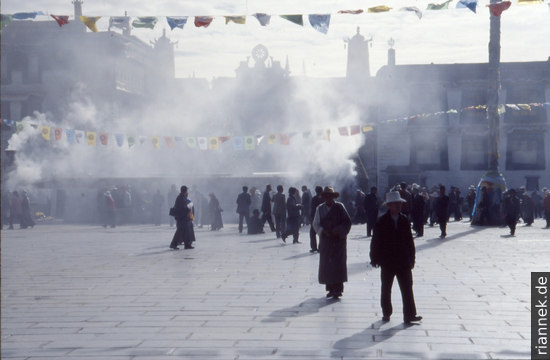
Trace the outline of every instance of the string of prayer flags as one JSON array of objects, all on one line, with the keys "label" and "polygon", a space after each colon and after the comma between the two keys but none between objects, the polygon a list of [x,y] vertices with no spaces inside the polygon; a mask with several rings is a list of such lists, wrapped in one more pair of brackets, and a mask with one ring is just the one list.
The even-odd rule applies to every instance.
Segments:
[{"label": "string of prayer flags", "polygon": [[345,127],[339,127],[338,130],[340,135],[343,136],[349,136],[349,131],[347,130],[349,130],[347,126]]},{"label": "string of prayer flags", "polygon": [[210,25],[213,20],[213,17],[207,16],[195,16],[194,23],[195,26],[198,27],[202,27],[206,28]]},{"label": "string of prayer flags", "polygon": [[188,17],[186,16],[182,17],[166,17],[167,22],[171,29],[172,30],[174,30],[174,28],[178,28],[183,29],[185,24],[187,23],[187,21]]},{"label": "string of prayer flags", "polygon": [[96,22],[101,18],[100,16],[94,17],[79,16],[79,19],[93,32],[98,32],[97,25],[96,27]]},{"label": "string of prayer flags", "polygon": [[501,2],[493,3],[487,5],[489,8],[492,15],[497,17],[501,15],[503,11],[507,10],[511,5],[511,1],[499,1]]},{"label": "string of prayer flags", "polygon": [[340,10],[339,9],[338,14],[359,14],[363,13],[363,11],[362,9],[359,9],[355,10]]},{"label": "string of prayer flags", "polygon": [[157,17],[151,16],[147,17],[138,17],[132,22],[132,26],[136,28],[146,28],[153,29],[158,21]]},{"label": "string of prayer flags", "polygon": [[244,16],[224,16],[225,18],[225,24],[228,24],[229,22],[233,22],[237,24],[245,24],[246,22],[246,17]]},{"label": "string of prayer flags", "polygon": [[313,14],[309,15],[309,21],[312,27],[316,30],[324,34],[327,34],[329,28],[331,16],[330,14]]},{"label": "string of prayer flags", "polygon": [[259,22],[261,26],[265,26],[269,25],[271,17],[271,16],[264,13],[256,13],[252,15],[259,21]]},{"label": "string of prayer flags", "polygon": [[289,21],[298,25],[303,26],[303,16],[301,15],[280,15],[280,17],[285,19]]},{"label": "string of prayer flags", "polygon": [[60,27],[69,23],[69,16],[63,15],[53,15],[52,13],[51,17],[55,19],[59,26]]},{"label": "string of prayer flags", "polygon": [[404,7],[399,10],[402,11],[408,11],[415,12],[419,19],[422,19],[422,13],[420,9],[416,7],[411,6],[409,7]]}]

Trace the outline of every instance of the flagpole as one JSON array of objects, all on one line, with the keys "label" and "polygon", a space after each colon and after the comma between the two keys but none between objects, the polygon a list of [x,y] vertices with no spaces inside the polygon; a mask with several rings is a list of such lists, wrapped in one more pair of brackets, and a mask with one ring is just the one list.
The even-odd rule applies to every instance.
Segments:
[{"label": "flagpole", "polygon": [[[494,204],[500,204],[502,192],[506,189],[506,184],[503,176],[499,171],[499,161],[500,155],[498,150],[499,142],[500,123],[499,112],[499,93],[501,85],[500,68],[500,56],[501,20],[500,16],[495,16],[490,10],[490,29],[488,75],[487,106],[488,134],[488,170],[482,177],[477,188],[476,204],[472,220],[472,224],[477,225],[500,225],[502,222],[499,206],[491,206]],[[482,211],[478,205],[481,200],[481,188],[486,187],[490,196],[489,217],[488,222],[484,219],[480,217]],[[491,5],[498,3],[501,0],[490,0]]]}]

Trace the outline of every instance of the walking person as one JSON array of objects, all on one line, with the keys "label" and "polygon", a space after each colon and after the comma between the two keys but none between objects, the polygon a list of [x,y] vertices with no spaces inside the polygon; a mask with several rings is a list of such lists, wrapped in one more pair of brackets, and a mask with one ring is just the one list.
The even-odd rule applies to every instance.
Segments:
[{"label": "walking person", "polygon": [[444,185],[440,185],[440,190],[439,195],[436,200],[435,206],[435,210],[437,219],[441,233],[439,238],[445,238],[447,234],[446,232],[446,228],[449,217],[449,197],[445,193],[446,189]]},{"label": "walking person", "polygon": [[302,189],[302,196],[301,200],[302,208],[302,214],[301,223],[305,225],[310,225],[312,220],[313,214],[311,214],[311,206],[312,196],[310,191],[307,187],[306,185],[303,185],[301,189]]},{"label": "walking person", "polygon": [[316,186],[315,191],[316,195],[312,198],[311,202],[310,221],[311,226],[309,236],[310,234],[310,245],[311,249],[308,251],[311,253],[319,252],[317,242],[317,234],[313,225],[313,219],[314,219],[317,207],[324,202],[323,198],[321,195],[323,188],[320,186]]},{"label": "walking person", "polygon": [[176,226],[177,228],[170,245],[170,248],[174,250],[179,250],[178,245],[184,244],[184,249],[193,249],[192,244],[195,240],[193,225],[194,215],[194,210],[192,201],[188,197],[188,188],[184,184],[180,189],[180,193],[176,199],[174,206],[174,216],[176,220]]},{"label": "walking person", "polygon": [[525,223],[525,226],[531,226],[534,221],[534,203],[532,199],[526,191],[524,187],[520,187],[520,194],[521,214],[522,218]]},{"label": "walking person", "polygon": [[287,237],[291,235],[293,236],[293,244],[297,244],[300,243],[299,238],[300,220],[301,216],[300,211],[302,207],[301,203],[298,202],[297,198],[297,194],[298,190],[291,186],[288,190],[288,196],[286,204],[287,215],[286,230],[281,234],[281,238],[285,243]]},{"label": "walking person", "polygon": [[337,299],[342,296],[344,289],[344,282],[348,281],[347,268],[347,235],[351,228],[351,219],[343,204],[334,200],[340,195],[331,187],[326,186],[321,195],[324,202],[317,207],[313,222],[313,226],[320,237],[319,250],[320,255],[318,279],[320,284],[324,284],[327,292],[327,297]]},{"label": "walking person", "polygon": [[422,237],[424,232],[424,213],[425,201],[422,195],[419,190],[421,188],[416,184],[412,184],[412,192],[411,211],[410,213],[412,222],[416,237]]},{"label": "walking person", "polygon": [[28,227],[34,228],[35,223],[33,219],[31,210],[30,206],[30,202],[27,191],[22,191],[21,202],[21,207],[22,213],[21,211],[20,228],[24,229]]},{"label": "walking person", "polygon": [[278,184],[277,189],[277,193],[273,197],[273,214],[275,219],[276,237],[280,238],[285,229],[286,225],[286,197],[283,192],[283,186]]},{"label": "walking person", "polygon": [[370,248],[370,256],[371,264],[375,267],[381,267],[381,306],[383,315],[382,320],[386,322],[390,320],[393,310],[391,299],[391,292],[394,278],[397,277],[403,301],[403,321],[408,324],[419,321],[423,318],[417,315],[413,291],[413,283],[412,270],[415,265],[415,247],[408,217],[400,211],[406,200],[401,197],[398,191],[387,192],[385,205],[389,208],[387,212],[379,218],[375,226]]},{"label": "walking person", "polygon": [[272,188],[271,184],[267,184],[265,190],[263,194],[261,207],[262,215],[261,219],[262,223],[262,229],[266,221],[267,221],[270,227],[271,232],[275,232],[276,230],[275,226],[273,222],[271,206],[272,199],[271,198],[271,194]]},{"label": "walking person", "polygon": [[370,193],[365,196],[365,205],[364,205],[366,213],[366,225],[367,237],[372,237],[372,231],[376,223],[378,216],[380,201],[377,195],[377,188],[371,186]]},{"label": "walking person", "polygon": [[217,198],[214,193],[209,193],[210,200],[208,205],[210,216],[209,216],[211,223],[211,230],[214,231],[223,228],[223,223],[221,214],[223,211]]},{"label": "walking person", "polygon": [[247,227],[248,226],[249,216],[250,212],[251,198],[250,194],[248,193],[248,189],[247,185],[242,187],[243,192],[239,194],[236,201],[237,205],[237,209],[236,211],[239,215],[239,226],[238,224],[239,233],[242,233],[243,227],[243,218],[246,222]]},{"label": "walking person", "polygon": [[503,206],[505,215],[505,220],[506,224],[510,229],[510,235],[515,235],[516,225],[520,215],[521,210],[520,205],[520,201],[516,194],[516,192],[514,189],[510,189],[504,196],[503,202]]}]

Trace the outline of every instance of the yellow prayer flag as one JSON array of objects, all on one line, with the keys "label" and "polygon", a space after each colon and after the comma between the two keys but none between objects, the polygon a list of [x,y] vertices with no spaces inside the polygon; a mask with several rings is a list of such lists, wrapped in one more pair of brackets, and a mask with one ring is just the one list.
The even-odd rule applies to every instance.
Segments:
[{"label": "yellow prayer flag", "polygon": [[544,1],[540,0],[518,0],[518,4],[521,5],[527,5],[540,4]]},{"label": "yellow prayer flag", "polygon": [[90,146],[95,146],[96,144],[96,140],[97,136],[95,132],[87,132],[87,138],[89,147]]},{"label": "yellow prayer flag", "polygon": [[244,16],[225,16],[225,23],[227,24],[231,21],[238,24],[245,24],[246,22],[246,17]]},{"label": "yellow prayer flag", "polygon": [[48,126],[42,126],[41,129],[41,133],[43,138],[48,141],[50,140],[51,128]]},{"label": "yellow prayer flag", "polygon": [[270,144],[271,145],[276,143],[278,137],[277,134],[270,134],[268,137],[268,144]]},{"label": "yellow prayer flag", "polygon": [[80,16],[80,20],[92,31],[94,32],[98,32],[98,30],[96,26],[96,22],[101,18],[100,16],[96,17],[92,17]]},{"label": "yellow prayer flag", "polygon": [[387,12],[391,10],[391,8],[387,6],[381,5],[382,6],[371,7],[373,8],[368,8],[368,13],[374,13]]},{"label": "yellow prayer flag", "polygon": [[373,127],[371,126],[364,126],[363,125],[362,130],[364,133],[369,132],[373,130]]},{"label": "yellow prayer flag", "polygon": [[160,141],[159,136],[153,136],[151,137],[152,143],[155,149],[159,149],[160,147]]},{"label": "yellow prayer flag", "polygon": [[219,141],[218,137],[210,137],[209,140],[209,150],[218,150],[219,148]]}]

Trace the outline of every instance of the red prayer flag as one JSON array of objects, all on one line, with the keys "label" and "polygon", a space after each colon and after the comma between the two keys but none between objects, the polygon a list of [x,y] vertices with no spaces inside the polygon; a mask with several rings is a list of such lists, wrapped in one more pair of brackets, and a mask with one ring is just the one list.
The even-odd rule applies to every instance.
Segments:
[{"label": "red prayer flag", "polygon": [[501,15],[503,11],[507,10],[511,5],[511,1],[500,1],[502,2],[494,3],[487,5],[490,9],[492,15],[497,17]]},{"label": "red prayer flag", "polygon": [[194,23],[196,27],[203,27],[207,28],[209,26],[213,19],[213,17],[207,16],[195,16],[195,18]]},{"label": "red prayer flag", "polygon": [[290,138],[288,134],[280,134],[280,144],[283,145],[289,145],[290,143]]},{"label": "red prayer flag", "polygon": [[339,127],[338,130],[340,135],[343,136],[349,136],[348,128],[347,126],[345,127]]},{"label": "red prayer flag", "polygon": [[64,25],[69,23],[69,16],[65,16],[51,15],[52,18],[54,18],[60,27]]},{"label": "red prayer flag", "polygon": [[350,131],[351,135],[355,135],[360,133],[360,125],[352,125],[354,126],[350,126]]},{"label": "red prayer flag", "polygon": [[219,136],[218,139],[219,143],[221,144],[229,140],[230,140],[231,136]]},{"label": "red prayer flag", "polygon": [[101,133],[99,134],[100,138],[100,142],[104,145],[108,145],[108,137],[109,137],[107,133]]},{"label": "red prayer flag", "polygon": [[170,136],[165,136],[164,138],[166,142],[168,147],[171,148],[175,147],[174,146],[173,138]]},{"label": "red prayer flag", "polygon": [[61,140],[62,134],[62,129],[60,128],[56,128],[54,129],[55,139],[57,140]]}]

